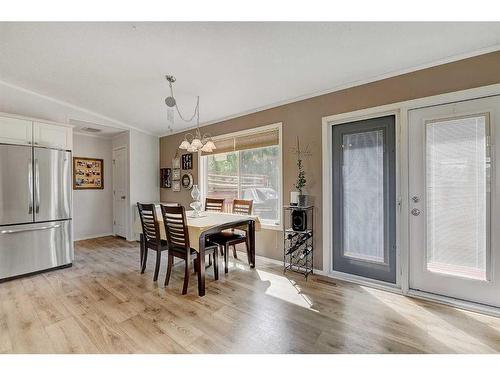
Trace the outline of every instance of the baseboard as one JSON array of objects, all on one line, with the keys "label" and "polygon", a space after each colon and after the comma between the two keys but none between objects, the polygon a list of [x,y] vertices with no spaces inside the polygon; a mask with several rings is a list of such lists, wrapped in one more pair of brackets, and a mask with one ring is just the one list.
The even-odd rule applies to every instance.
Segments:
[{"label": "baseboard", "polygon": [[78,241],[92,239],[103,237],[112,236],[114,236],[114,233],[104,233],[100,234],[97,234],[85,236],[83,237],[75,238],[74,241]]},{"label": "baseboard", "polygon": [[[263,261],[271,263],[283,267],[283,262],[282,260],[278,260],[259,255],[256,255],[256,261],[260,260]],[[315,269],[313,270],[313,274],[324,276],[328,276],[323,270]],[[241,251],[236,251],[239,253],[246,255],[246,253]]]}]

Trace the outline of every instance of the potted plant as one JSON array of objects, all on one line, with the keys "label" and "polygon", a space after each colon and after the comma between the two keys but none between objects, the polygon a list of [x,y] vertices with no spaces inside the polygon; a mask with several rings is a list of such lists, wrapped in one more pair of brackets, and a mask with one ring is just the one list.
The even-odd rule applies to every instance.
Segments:
[{"label": "potted plant", "polygon": [[299,140],[297,136],[297,161],[298,173],[296,182],[294,186],[298,190],[298,195],[297,199],[298,206],[306,206],[307,202],[307,197],[304,193],[304,189],[306,185],[305,171],[303,166],[302,155],[299,144]]}]

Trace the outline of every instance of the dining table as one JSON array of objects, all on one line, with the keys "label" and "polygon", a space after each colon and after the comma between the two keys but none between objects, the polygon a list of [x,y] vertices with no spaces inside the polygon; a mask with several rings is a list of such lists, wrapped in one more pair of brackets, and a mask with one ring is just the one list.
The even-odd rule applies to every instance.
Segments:
[{"label": "dining table", "polygon": [[[248,263],[251,268],[255,268],[255,232],[261,230],[261,224],[257,216],[228,213],[223,212],[203,211],[199,212],[199,216],[195,216],[193,211],[186,211],[186,218],[190,243],[190,247],[196,250],[199,254],[199,259],[198,292],[199,296],[205,296],[205,246],[210,236],[226,230],[237,229],[245,229],[248,237],[247,255]],[[159,223],[160,239],[167,241],[166,233],[160,206],[161,203],[155,203],[156,211],[156,216]],[[143,248],[144,238],[143,240],[141,220],[137,215],[134,225],[134,232],[140,235],[141,249]],[[164,205],[173,205],[167,203]]]}]

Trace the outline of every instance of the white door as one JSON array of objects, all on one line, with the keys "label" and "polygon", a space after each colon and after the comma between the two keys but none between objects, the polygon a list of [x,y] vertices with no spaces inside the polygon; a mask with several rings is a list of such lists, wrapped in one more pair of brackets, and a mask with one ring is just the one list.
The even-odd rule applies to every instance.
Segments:
[{"label": "white door", "polygon": [[410,288],[436,294],[488,305],[500,307],[500,207],[496,204],[500,195],[500,184],[495,184],[495,177],[500,171],[495,159],[500,133],[500,97],[496,96],[409,111],[409,145],[410,273]]},{"label": "white door", "polygon": [[113,205],[114,221],[113,226],[114,234],[126,238],[127,227],[126,222],[127,222],[126,215],[127,211],[126,174],[126,167],[127,157],[125,148],[121,148],[113,151]]}]

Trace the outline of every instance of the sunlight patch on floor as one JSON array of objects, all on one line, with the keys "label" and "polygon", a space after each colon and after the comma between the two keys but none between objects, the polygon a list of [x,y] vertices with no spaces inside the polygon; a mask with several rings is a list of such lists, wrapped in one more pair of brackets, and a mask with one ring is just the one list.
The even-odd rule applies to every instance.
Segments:
[{"label": "sunlight patch on floor", "polygon": [[276,274],[260,270],[256,270],[257,273],[262,281],[266,281],[270,284],[265,293],[268,295],[310,310],[317,312],[319,311],[312,308],[313,303],[306,295],[302,294],[300,287],[292,280],[290,280],[284,276],[276,275]]},{"label": "sunlight patch on floor", "polygon": [[[479,346],[484,350],[487,348],[497,351],[495,349],[479,340],[469,333],[450,323],[433,313],[428,309],[421,306],[411,298],[401,296],[402,301],[395,301],[394,299],[384,298],[384,294],[388,293],[370,287],[360,286],[360,288],[402,316],[406,320],[423,330],[437,341],[441,342],[445,345],[449,344],[452,337],[448,337],[444,343],[442,338],[452,332],[457,344],[463,342],[472,343]],[[450,347],[458,347],[454,342]]]}]

